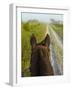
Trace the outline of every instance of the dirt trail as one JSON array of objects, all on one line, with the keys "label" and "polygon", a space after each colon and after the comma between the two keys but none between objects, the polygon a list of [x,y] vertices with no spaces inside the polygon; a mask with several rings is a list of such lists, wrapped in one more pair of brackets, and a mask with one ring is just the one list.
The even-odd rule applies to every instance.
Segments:
[{"label": "dirt trail", "polygon": [[61,75],[63,73],[62,70],[60,63],[59,65],[58,63],[56,59],[57,59],[54,47],[52,44],[53,42],[56,43],[53,41],[53,37],[55,39],[57,44],[58,44],[61,50],[63,47],[62,43],[61,43],[59,38],[57,34],[55,32],[50,25],[47,25],[46,30],[47,30],[46,35],[48,33],[50,36],[51,40],[50,51],[51,49],[50,55],[51,53],[51,62],[54,70],[54,74],[57,75]]}]

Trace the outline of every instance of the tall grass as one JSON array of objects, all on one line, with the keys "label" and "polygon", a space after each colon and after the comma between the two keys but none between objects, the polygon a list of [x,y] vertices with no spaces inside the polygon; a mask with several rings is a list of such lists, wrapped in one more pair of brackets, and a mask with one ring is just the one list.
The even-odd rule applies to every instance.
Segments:
[{"label": "tall grass", "polygon": [[61,39],[62,41],[63,39],[63,24],[53,24],[52,26],[54,30],[59,36]]}]

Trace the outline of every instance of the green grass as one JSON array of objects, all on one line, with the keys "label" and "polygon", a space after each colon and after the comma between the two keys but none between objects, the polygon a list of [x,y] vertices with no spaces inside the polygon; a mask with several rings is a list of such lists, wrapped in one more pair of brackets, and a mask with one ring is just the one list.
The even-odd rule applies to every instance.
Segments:
[{"label": "green grass", "polygon": [[53,24],[53,28],[55,31],[63,41],[63,24]]},{"label": "green grass", "polygon": [[36,36],[37,40],[37,43],[41,42],[45,36],[46,29],[46,25],[44,23],[34,20],[29,20],[31,21],[23,22],[21,24],[21,56],[22,54],[21,58],[22,64],[21,63],[21,68],[22,72],[20,73],[22,73],[22,77],[26,76],[26,77],[30,76],[30,70],[29,72],[30,65],[31,55],[31,51],[30,38],[32,34],[32,33]]}]

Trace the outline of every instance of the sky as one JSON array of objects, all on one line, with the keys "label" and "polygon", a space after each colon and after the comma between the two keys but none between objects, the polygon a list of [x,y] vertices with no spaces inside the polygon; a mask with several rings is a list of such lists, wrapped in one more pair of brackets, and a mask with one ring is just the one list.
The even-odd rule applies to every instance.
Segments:
[{"label": "sky", "polygon": [[52,14],[48,13],[50,14],[46,14],[34,13],[23,13],[25,12],[21,13],[21,17],[22,21],[27,22],[25,21],[32,20],[36,20],[48,23],[52,22],[49,20],[52,19],[53,19],[57,21],[63,21],[63,15],[61,14]]}]

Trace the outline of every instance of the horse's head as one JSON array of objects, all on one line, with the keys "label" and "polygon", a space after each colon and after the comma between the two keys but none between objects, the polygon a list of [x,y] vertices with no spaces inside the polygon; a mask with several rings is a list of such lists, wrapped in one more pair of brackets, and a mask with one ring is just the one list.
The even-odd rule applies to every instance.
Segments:
[{"label": "horse's head", "polygon": [[47,34],[45,38],[42,42],[37,44],[36,37],[35,38],[34,33],[31,37],[30,43],[31,43],[32,52],[31,57],[31,72],[32,76],[36,76],[49,75],[49,74],[52,75],[53,73],[53,72],[50,62],[50,47],[49,49],[50,43],[50,38],[48,34]]},{"label": "horse's head", "polygon": [[50,43],[50,38],[48,34],[47,34],[45,38],[41,43],[37,44],[36,37],[35,38],[34,34],[32,34],[30,41],[32,49],[36,47],[34,46],[42,45],[43,46],[47,46],[49,49]]}]

